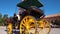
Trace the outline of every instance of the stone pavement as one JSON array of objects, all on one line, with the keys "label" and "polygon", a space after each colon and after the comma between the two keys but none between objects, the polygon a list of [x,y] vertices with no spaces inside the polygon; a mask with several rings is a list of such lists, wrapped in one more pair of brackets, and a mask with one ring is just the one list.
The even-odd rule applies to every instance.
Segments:
[{"label": "stone pavement", "polygon": [[[60,28],[51,28],[50,34],[60,34]],[[0,26],[0,34],[7,34],[7,32],[6,30],[5,32],[6,28],[5,26]]]},{"label": "stone pavement", "polygon": [[6,30],[5,32],[6,28],[5,26],[0,26],[0,34],[7,34]]}]

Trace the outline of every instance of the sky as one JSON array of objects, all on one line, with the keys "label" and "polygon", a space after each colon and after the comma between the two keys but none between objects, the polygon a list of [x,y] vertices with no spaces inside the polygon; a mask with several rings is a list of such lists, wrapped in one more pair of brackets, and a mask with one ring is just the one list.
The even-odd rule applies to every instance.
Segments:
[{"label": "sky", "polygon": [[[7,14],[8,14],[9,18],[11,15],[12,17],[15,12],[17,15],[18,11],[18,7],[16,6],[19,2],[23,2],[20,0],[0,0],[0,13],[2,13],[2,15]],[[60,0],[39,0],[44,6],[40,8],[44,11],[45,15],[56,14],[60,13]]]}]

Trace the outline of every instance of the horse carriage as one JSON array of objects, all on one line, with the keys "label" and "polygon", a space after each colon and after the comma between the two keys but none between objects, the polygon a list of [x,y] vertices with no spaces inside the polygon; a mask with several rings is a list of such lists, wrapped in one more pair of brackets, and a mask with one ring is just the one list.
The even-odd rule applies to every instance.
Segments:
[{"label": "horse carriage", "polygon": [[[8,23],[8,25],[7,25],[7,32],[8,34],[13,34],[13,29],[16,29],[16,28],[19,29],[19,32],[20,32],[19,34],[49,34],[50,31],[50,23],[49,22],[43,19],[45,16],[44,12],[43,12],[43,10],[40,9],[38,7],[41,7],[43,5],[36,1],[33,2],[33,4],[31,4],[31,2],[30,1],[32,1],[30,0],[30,1],[28,1],[31,5],[28,4],[27,1],[24,1],[20,3],[17,5],[18,7],[24,8],[26,11],[23,12],[22,14],[20,14],[21,15],[21,18],[19,22],[18,20],[14,21],[13,19],[10,19],[9,21],[6,21],[11,23]],[[36,4],[39,4],[39,5],[36,5]],[[27,4],[26,6],[25,4]],[[34,2],[36,2],[34,3]],[[26,3],[24,4],[24,3]],[[14,23],[14,22],[16,22]],[[36,4],[35,3],[36,3]]]}]

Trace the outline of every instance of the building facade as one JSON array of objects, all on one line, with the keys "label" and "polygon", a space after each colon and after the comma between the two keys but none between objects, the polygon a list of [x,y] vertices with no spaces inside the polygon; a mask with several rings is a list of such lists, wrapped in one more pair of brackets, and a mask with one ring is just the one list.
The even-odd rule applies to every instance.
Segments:
[{"label": "building facade", "polygon": [[43,18],[48,21],[50,23],[56,25],[54,24],[59,25],[60,25],[60,14],[51,14],[53,15],[48,15]]}]

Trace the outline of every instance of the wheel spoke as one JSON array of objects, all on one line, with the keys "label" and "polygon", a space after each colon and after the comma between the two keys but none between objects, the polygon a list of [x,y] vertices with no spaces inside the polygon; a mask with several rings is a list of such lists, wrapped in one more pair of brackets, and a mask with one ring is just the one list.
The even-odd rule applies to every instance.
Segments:
[{"label": "wheel spoke", "polygon": [[45,20],[42,20],[38,21],[37,25],[38,23],[38,30],[39,34],[48,34],[50,31],[50,26],[49,22],[48,22]]},{"label": "wheel spoke", "polygon": [[[34,17],[30,16],[27,16],[23,18],[20,25],[20,34],[31,34],[35,34],[36,30],[36,25],[35,21],[36,21]],[[32,32],[33,29],[34,32]],[[24,32],[25,33],[23,33],[23,32]]]},{"label": "wheel spoke", "polygon": [[6,33],[11,34],[12,34],[12,24],[10,22],[7,27],[7,31],[9,32]]}]

